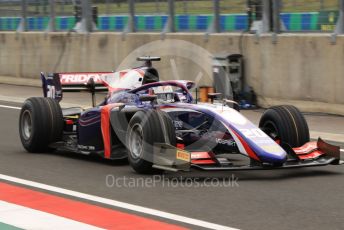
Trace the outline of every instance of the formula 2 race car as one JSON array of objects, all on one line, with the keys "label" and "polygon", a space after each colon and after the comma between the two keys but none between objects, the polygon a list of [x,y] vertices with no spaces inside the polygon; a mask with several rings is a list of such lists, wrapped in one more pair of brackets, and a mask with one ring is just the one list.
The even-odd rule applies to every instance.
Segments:
[{"label": "formula 2 race car", "polygon": [[[341,164],[339,147],[331,145],[321,140],[310,142],[308,126],[303,116],[296,107],[288,105],[270,107],[262,116],[258,128],[241,114],[235,102],[227,100],[216,100],[217,93],[210,95],[214,103],[199,103],[194,99],[190,90],[194,87],[194,82],[178,80],[168,81],[159,81],[159,73],[152,65],[152,61],[159,61],[160,57],[142,57],[137,59],[146,63],[142,66],[117,72],[87,73],[63,73],[41,74],[44,97],[33,97],[26,100],[21,109],[19,127],[21,141],[27,152],[68,151],[83,154],[97,154],[107,159],[120,159],[127,158],[133,169],[139,173],[149,173],[167,170],[173,171],[188,170],[192,167],[205,170],[235,170],[292,168]],[[86,91],[92,92],[93,108],[85,110],[78,107],[60,109],[60,103],[64,91]],[[107,90],[108,94],[102,103],[95,105],[94,92]],[[237,156],[243,156],[247,161],[234,160]]]}]

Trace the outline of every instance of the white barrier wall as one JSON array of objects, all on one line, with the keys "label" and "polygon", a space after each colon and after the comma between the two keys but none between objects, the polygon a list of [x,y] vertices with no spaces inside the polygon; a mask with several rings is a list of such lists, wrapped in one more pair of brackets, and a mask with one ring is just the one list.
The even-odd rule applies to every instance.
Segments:
[{"label": "white barrier wall", "polygon": [[162,79],[180,78],[193,80],[200,79],[199,85],[212,85],[211,66],[211,55],[221,53],[242,53],[245,58],[245,74],[248,84],[253,87],[258,96],[260,105],[266,106],[283,103],[294,104],[307,111],[330,112],[344,114],[344,37],[338,36],[336,43],[332,45],[329,34],[283,34],[277,36],[277,43],[273,43],[271,35],[264,35],[259,38],[249,34],[215,34],[207,37],[203,34],[191,33],[182,33],[168,34],[164,37],[156,33],[137,33],[124,36],[120,33],[95,33],[84,35],[72,33],[54,33],[28,32],[24,33],[6,32],[0,32],[0,76],[10,76],[18,78],[39,78],[39,72],[98,71],[116,70],[119,65],[124,68],[140,63],[133,61],[134,57],[142,55],[155,55],[162,56],[163,61],[156,64]]}]

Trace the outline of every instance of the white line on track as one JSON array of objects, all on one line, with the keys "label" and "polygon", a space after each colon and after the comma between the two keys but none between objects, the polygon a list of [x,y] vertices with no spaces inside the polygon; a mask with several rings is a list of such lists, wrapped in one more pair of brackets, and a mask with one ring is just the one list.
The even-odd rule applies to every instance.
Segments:
[{"label": "white line on track", "polygon": [[4,105],[0,105],[0,108],[6,108],[19,110],[22,108],[19,107],[10,106]]},{"label": "white line on track", "polygon": [[70,190],[48,185],[32,181],[22,179],[1,174],[0,175],[0,179],[3,180],[12,182],[32,187],[42,189],[48,191],[66,195],[86,200],[100,203],[120,208],[137,212],[154,216],[171,220],[188,224],[204,228],[222,230],[235,230],[237,229],[221,225],[200,220],[187,217],[166,212],[144,207],[123,202],[109,199]]}]

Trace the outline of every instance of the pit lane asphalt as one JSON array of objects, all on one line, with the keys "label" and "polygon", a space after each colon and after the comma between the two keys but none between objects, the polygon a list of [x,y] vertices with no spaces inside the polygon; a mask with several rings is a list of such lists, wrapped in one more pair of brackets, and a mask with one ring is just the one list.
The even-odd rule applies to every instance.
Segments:
[{"label": "pit lane asphalt", "polygon": [[[344,166],[330,166],[289,170],[225,172],[210,172],[194,171],[190,173],[167,173],[165,177],[170,179],[170,183],[157,182],[154,186],[124,186],[124,177],[128,180],[153,178],[153,176],[144,176],[136,174],[125,162],[114,162],[101,160],[96,157],[84,156],[65,153],[61,154],[55,153],[33,154],[25,152],[20,142],[18,132],[18,124],[19,110],[0,108],[0,173],[8,175],[81,192],[152,208],[227,226],[243,229],[342,229],[344,225]],[[208,186],[199,187],[196,183],[188,183],[189,178],[202,182],[208,178],[212,179],[218,183],[229,180],[233,177],[238,178],[237,185],[233,182],[234,187],[213,186],[209,187],[210,183],[205,182]],[[117,186],[107,186],[106,178],[123,178]],[[16,106],[21,104],[0,102],[2,104]],[[186,181],[180,182],[181,177]],[[183,225],[187,227],[196,228],[191,226]]]}]

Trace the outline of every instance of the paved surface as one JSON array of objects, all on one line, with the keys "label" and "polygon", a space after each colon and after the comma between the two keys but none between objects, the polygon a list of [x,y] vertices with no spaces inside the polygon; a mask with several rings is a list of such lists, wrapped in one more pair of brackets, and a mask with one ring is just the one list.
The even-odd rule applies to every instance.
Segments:
[{"label": "paved surface", "polygon": [[[0,107],[0,174],[4,174],[81,192],[156,209],[241,229],[342,229],[344,225],[344,166],[331,166],[290,170],[232,172],[206,172],[194,171],[190,173],[166,173],[164,180],[159,182],[160,178],[135,174],[125,162],[111,162],[92,157],[61,153],[30,154],[25,152],[21,145],[18,135],[18,122],[19,110]],[[343,134],[343,117],[308,115],[307,119],[312,130],[328,133]],[[37,88],[17,87],[0,85],[0,96],[15,97],[39,96],[40,92]],[[142,186],[143,179],[147,180],[156,179],[156,183],[150,186]],[[257,119],[260,110],[255,112],[244,112],[248,116]],[[83,97],[65,100],[70,103],[82,101],[86,104]],[[18,106],[18,103],[1,102],[0,104]],[[127,182],[131,180],[137,180],[136,186]],[[117,185],[113,183],[115,178],[119,178]],[[228,187],[230,180],[233,186]],[[195,227],[184,225],[191,228]],[[212,185],[209,180],[213,181]]]}]

